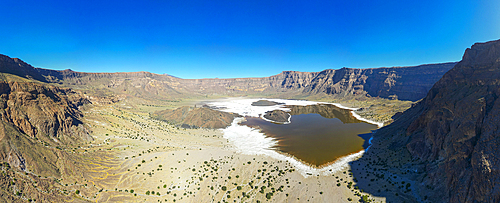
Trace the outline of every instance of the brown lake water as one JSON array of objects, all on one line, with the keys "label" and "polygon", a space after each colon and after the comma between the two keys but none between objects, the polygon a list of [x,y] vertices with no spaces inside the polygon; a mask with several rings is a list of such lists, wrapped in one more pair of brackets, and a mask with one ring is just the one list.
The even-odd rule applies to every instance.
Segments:
[{"label": "brown lake water", "polygon": [[377,129],[376,125],[360,121],[353,117],[348,110],[338,108],[332,105],[312,105],[308,106],[291,106],[291,124],[281,124],[269,122],[259,118],[251,117],[246,117],[247,120],[240,124],[259,129],[266,135],[275,138],[278,142],[277,150],[294,156],[302,161],[318,167],[332,162],[341,157],[363,150],[363,146],[369,138],[368,134],[373,130]]}]

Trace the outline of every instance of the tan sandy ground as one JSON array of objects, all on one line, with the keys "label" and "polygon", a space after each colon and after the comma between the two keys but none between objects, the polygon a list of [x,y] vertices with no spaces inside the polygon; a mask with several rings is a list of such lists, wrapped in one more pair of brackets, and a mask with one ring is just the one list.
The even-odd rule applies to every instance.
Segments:
[{"label": "tan sandy ground", "polygon": [[200,129],[180,129],[172,125],[151,119],[147,114],[132,113],[132,107],[120,103],[112,105],[96,106],[85,112],[86,123],[91,126],[95,140],[75,148],[74,153],[80,153],[86,158],[82,160],[87,172],[61,180],[62,185],[68,184],[68,191],[80,190],[79,197],[96,202],[293,202],[358,202],[361,195],[368,195],[377,202],[385,202],[385,198],[362,193],[355,195],[360,190],[346,188],[349,182],[354,182],[349,168],[330,176],[316,176],[305,178],[288,163],[265,156],[253,156],[236,153],[229,142],[223,138],[220,130]]}]

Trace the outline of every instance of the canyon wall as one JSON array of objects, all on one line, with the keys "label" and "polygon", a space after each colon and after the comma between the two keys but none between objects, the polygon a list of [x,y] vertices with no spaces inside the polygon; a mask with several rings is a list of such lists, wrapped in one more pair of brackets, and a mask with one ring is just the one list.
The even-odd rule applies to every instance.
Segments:
[{"label": "canyon wall", "polygon": [[185,98],[195,96],[221,95],[226,96],[261,95],[267,96],[272,95],[278,96],[283,95],[289,98],[297,98],[315,95],[323,95],[340,98],[359,95],[363,96],[414,101],[423,98],[435,82],[441,78],[443,74],[453,67],[456,63],[431,64],[425,65],[406,67],[376,68],[365,69],[345,68],[336,70],[330,69],[319,72],[308,72],[286,71],[270,77],[254,78],[208,79],[182,79],[165,74],[161,75],[147,72],[117,73],[88,73],[76,72],[69,70],[59,71],[37,68],[31,66],[18,59],[13,59],[0,54],[0,71],[26,78],[32,78],[43,82],[60,84],[77,89],[92,89],[102,96],[107,96],[113,94],[123,94],[148,99],[166,99]]},{"label": "canyon wall", "polygon": [[462,60],[436,83],[423,100],[397,117],[394,123],[377,131],[374,137],[374,150],[391,150],[397,154],[409,153],[412,158],[408,161],[401,162],[401,167],[396,169],[418,183],[415,189],[418,196],[431,202],[500,202],[500,196],[500,123],[500,40],[483,43],[478,43],[466,50]]}]

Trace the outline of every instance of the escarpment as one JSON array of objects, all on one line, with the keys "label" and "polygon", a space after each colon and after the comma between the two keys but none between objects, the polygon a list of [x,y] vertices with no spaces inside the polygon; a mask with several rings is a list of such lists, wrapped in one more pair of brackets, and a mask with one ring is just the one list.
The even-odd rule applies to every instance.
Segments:
[{"label": "escarpment", "polygon": [[0,71],[16,75],[25,78],[33,78],[43,82],[60,84],[64,86],[81,89],[94,89],[96,95],[105,96],[120,94],[144,99],[159,100],[212,95],[241,96],[252,94],[274,96],[290,98],[300,98],[317,95],[321,95],[334,98],[347,98],[355,96],[375,97],[413,101],[423,98],[435,82],[441,78],[444,73],[453,67],[456,63],[431,64],[407,67],[375,68],[366,69],[344,68],[336,70],[329,69],[318,72],[283,71],[282,73],[270,77],[254,78],[210,79],[183,79],[164,74],[157,74],[146,72],[118,73],[89,73],[77,72],[69,70],[59,71],[39,68],[35,68],[18,59],[12,59],[4,55],[0,56]]},{"label": "escarpment", "polygon": [[415,188],[415,194],[423,200],[434,202],[500,202],[500,194],[500,132],[500,40],[483,43],[478,43],[466,50],[461,62],[443,76],[432,88],[423,100],[399,116],[394,123],[377,131],[374,137],[374,150],[381,150],[385,147],[397,154],[409,153],[413,159],[401,162],[401,166],[394,169],[405,174],[411,179],[419,183]]},{"label": "escarpment", "polygon": [[259,78],[219,79],[211,79],[189,80],[176,79],[185,87],[194,91],[203,91],[204,93],[229,92],[235,93],[239,92],[268,94],[275,93],[287,93],[292,96],[308,96],[321,94],[337,98],[344,98],[358,95],[372,97],[377,97],[403,100],[416,101],[424,97],[433,84],[447,71],[453,67],[456,63],[445,63],[441,64],[432,64],[409,67],[378,68],[366,69],[343,68],[337,70],[329,69],[319,72],[308,72],[286,71],[274,76]]},{"label": "escarpment", "polygon": [[337,70],[325,70],[318,73],[304,91],[314,94],[323,93],[330,95],[337,95],[343,97],[347,97],[351,95],[365,95],[373,97],[377,97],[412,101],[416,101],[424,97],[435,82],[440,79],[443,74],[453,67],[457,63],[445,63],[441,64],[432,64],[409,67],[375,68],[367,69],[344,68]]}]

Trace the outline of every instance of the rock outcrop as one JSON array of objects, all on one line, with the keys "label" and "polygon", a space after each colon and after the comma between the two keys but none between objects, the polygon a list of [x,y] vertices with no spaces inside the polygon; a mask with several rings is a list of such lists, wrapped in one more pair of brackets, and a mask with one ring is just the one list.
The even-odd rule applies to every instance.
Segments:
[{"label": "rock outcrop", "polygon": [[254,102],[250,105],[255,106],[272,106],[285,104],[283,103],[275,102],[267,100],[261,100]]},{"label": "rock outcrop", "polygon": [[197,108],[195,107],[184,106],[176,109],[171,110],[167,110],[157,111],[150,115],[154,119],[161,120],[178,125],[185,128],[209,128],[213,129],[220,128],[224,128],[230,126],[235,117],[238,117],[239,115],[232,113],[223,112],[204,107]]},{"label": "rock outcrop", "polygon": [[0,116],[1,120],[14,126],[21,132],[30,136],[44,141],[48,143],[66,144],[78,141],[87,141],[92,139],[81,120],[82,116],[79,107],[89,102],[84,96],[69,89],[62,88],[34,83],[8,82],[0,82]]},{"label": "rock outcrop", "polygon": [[415,188],[415,194],[422,200],[433,202],[500,202],[500,136],[500,40],[483,43],[478,43],[466,50],[461,62],[443,76],[432,88],[423,100],[397,117],[394,123],[377,131],[375,135],[373,150],[387,148],[398,154],[410,153],[411,159],[400,163],[401,167],[392,170],[398,170],[419,184]]},{"label": "rock outcrop", "polygon": [[274,122],[281,123],[285,123],[289,122],[289,120],[291,116],[290,114],[284,111],[280,110],[272,110],[274,111],[269,111],[264,114],[263,117]]}]

